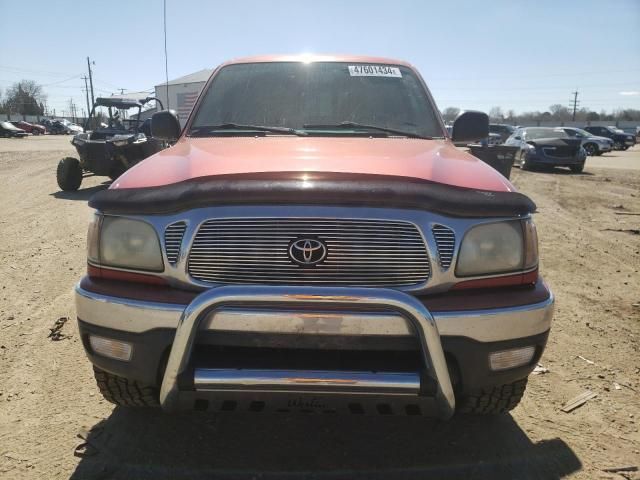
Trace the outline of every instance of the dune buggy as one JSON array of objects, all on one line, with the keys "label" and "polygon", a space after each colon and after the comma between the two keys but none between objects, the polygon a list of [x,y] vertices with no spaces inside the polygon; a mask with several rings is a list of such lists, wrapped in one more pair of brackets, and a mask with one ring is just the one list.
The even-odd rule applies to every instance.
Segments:
[{"label": "dune buggy", "polygon": [[[162,110],[162,105],[160,101],[152,97],[137,99],[117,97],[97,98],[85,125],[85,132],[75,135],[71,142],[77,150],[79,158],[65,157],[59,163],[57,169],[57,183],[63,191],[76,191],[80,186],[85,172],[109,177],[114,180],[135,164],[166,147],[165,142],[152,138],[148,122],[140,124],[140,114],[143,106],[153,100],[157,102]],[[96,111],[98,107],[104,107],[108,113],[108,118],[104,118],[105,123],[101,122],[102,115]],[[138,109],[137,115],[130,119],[123,118],[130,109]]]}]

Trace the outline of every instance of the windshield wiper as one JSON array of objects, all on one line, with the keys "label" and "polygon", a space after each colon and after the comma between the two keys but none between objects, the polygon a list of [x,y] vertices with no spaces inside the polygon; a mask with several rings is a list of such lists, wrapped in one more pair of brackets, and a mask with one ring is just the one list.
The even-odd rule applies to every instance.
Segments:
[{"label": "windshield wiper", "polygon": [[419,135],[415,133],[379,126],[363,124],[349,121],[345,121],[337,124],[304,124],[302,128],[309,129],[356,129],[358,128],[383,132],[406,137],[410,138],[429,139],[433,139],[433,137],[427,137]]},{"label": "windshield wiper", "polygon": [[269,126],[261,125],[241,124],[228,122],[223,124],[215,125],[200,126],[192,128],[189,132],[189,136],[205,136],[214,133],[215,131],[228,130],[260,131],[265,132],[280,133],[291,134],[301,136],[309,135],[305,132],[292,128],[287,127]]}]

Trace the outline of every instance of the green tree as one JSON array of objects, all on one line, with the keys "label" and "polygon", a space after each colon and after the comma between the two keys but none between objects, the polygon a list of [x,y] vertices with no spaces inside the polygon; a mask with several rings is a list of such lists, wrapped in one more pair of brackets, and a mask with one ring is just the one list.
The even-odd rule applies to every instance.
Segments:
[{"label": "green tree", "polygon": [[460,112],[460,109],[456,107],[446,107],[442,112],[442,116],[445,121],[445,122],[449,122],[453,121],[457,117]]},{"label": "green tree", "polygon": [[43,103],[46,98],[41,86],[32,80],[22,80],[14,84],[6,91],[6,98],[3,104],[5,110],[9,113],[15,113],[23,115],[44,115]]}]

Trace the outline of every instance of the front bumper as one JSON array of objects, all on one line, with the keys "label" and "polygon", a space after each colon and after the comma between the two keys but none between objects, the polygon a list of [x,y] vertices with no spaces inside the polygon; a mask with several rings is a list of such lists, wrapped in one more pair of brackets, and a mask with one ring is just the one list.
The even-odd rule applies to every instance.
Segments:
[{"label": "front bumper", "polygon": [[534,165],[549,166],[555,166],[562,167],[585,164],[586,156],[582,155],[578,155],[574,157],[569,158],[553,157],[545,155],[538,153],[534,154],[528,153],[527,159],[530,163]]},{"label": "front bumper", "polygon": [[599,142],[597,143],[600,153],[605,153],[609,152],[613,150],[613,143],[611,142]]},{"label": "front bumper", "polygon": [[[553,310],[553,297],[549,291],[545,300],[502,308],[431,311],[417,298],[395,290],[377,289],[291,287],[221,287],[208,290],[191,300],[188,305],[126,299],[89,291],[77,285],[76,300],[80,331],[89,359],[100,368],[122,376],[161,386],[161,402],[166,410],[178,407],[180,397],[198,390],[221,392],[295,393],[406,396],[433,395],[440,417],[448,418],[455,406],[454,389],[463,393],[489,385],[506,383],[527,376],[540,356],[545,345]],[[196,344],[229,346],[321,350],[405,350],[418,352],[423,367],[410,371],[357,371],[336,369],[331,371],[245,368],[200,368],[191,361]],[[537,352],[527,365],[506,371],[492,372],[488,365],[488,353],[533,344]],[[92,351],[88,338],[91,334],[125,341],[133,345],[133,355],[129,363],[100,356]]]}]

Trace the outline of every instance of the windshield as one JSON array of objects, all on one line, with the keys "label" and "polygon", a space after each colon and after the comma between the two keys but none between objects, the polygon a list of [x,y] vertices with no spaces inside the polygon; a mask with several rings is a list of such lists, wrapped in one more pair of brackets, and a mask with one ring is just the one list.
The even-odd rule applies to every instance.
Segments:
[{"label": "windshield", "polygon": [[528,140],[532,139],[547,138],[569,138],[569,135],[563,130],[557,130],[553,128],[530,128],[532,129],[527,129],[525,135]]},{"label": "windshield", "polygon": [[585,130],[578,128],[573,128],[572,131],[578,134],[586,137],[590,137],[594,135],[593,134]]},{"label": "windshield", "polygon": [[234,64],[223,68],[218,72],[204,95],[202,103],[195,115],[190,132],[215,126],[225,126],[224,131],[212,129],[210,134],[223,134],[234,128],[230,124],[246,127],[234,130],[251,131],[247,126],[278,127],[311,134],[352,135],[356,132],[381,135],[400,135],[404,132],[410,135],[424,137],[442,137],[444,133],[422,83],[411,69],[402,66],[370,65],[330,62],[272,62],[268,63]]}]

